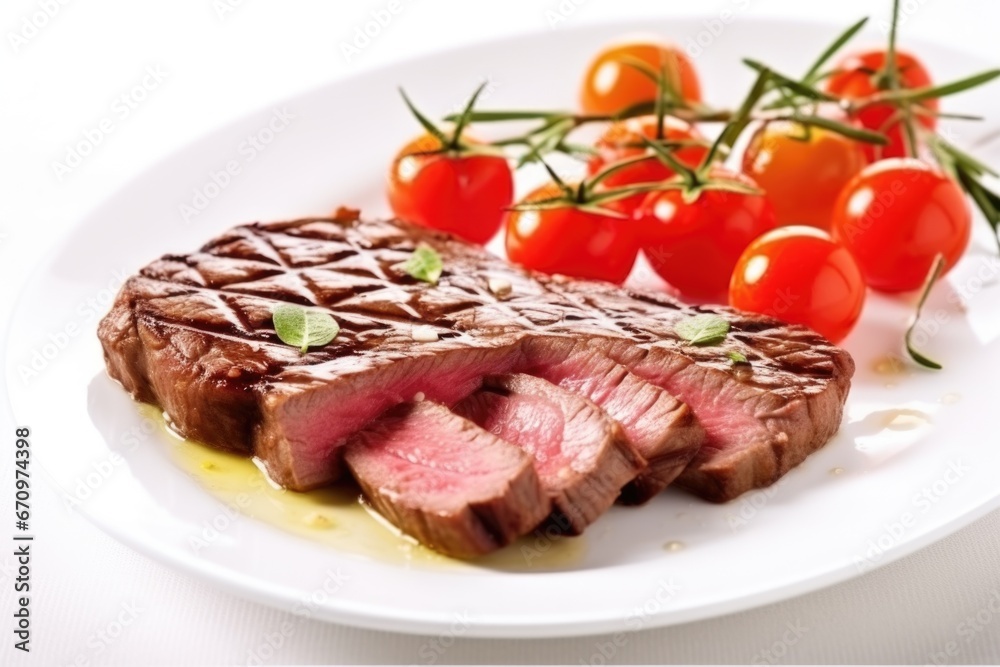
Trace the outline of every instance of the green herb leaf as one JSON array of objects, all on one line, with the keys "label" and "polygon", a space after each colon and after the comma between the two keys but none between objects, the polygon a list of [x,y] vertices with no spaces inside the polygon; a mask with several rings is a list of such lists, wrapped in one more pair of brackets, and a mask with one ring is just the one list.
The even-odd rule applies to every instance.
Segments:
[{"label": "green herb leaf", "polygon": [[955,81],[940,85],[913,89],[902,89],[888,92],[873,99],[869,104],[873,104],[885,101],[905,101],[914,103],[958,93],[978,86],[988,82],[1000,76],[1000,69],[994,69]]},{"label": "green herb leaf", "polygon": [[275,331],[280,340],[289,345],[299,347],[302,354],[306,353],[309,347],[319,347],[327,344],[338,335],[340,328],[335,319],[328,313],[321,310],[290,304],[282,304],[275,308],[272,315]]},{"label": "green herb leaf", "polygon": [[796,94],[811,100],[826,101],[836,101],[836,98],[810,85],[806,84],[774,71],[764,64],[758,61],[751,59],[743,59],[743,63],[759,73],[767,72],[772,82],[777,86],[788,90]]},{"label": "green herb leaf", "polygon": [[701,170],[711,165],[720,150],[727,150],[732,148],[739,136],[749,123],[751,119],[751,114],[757,103],[767,90],[769,85],[772,80],[773,74],[767,67],[759,64],[758,76],[750,91],[739,108],[722,130],[717,138],[708,151],[701,165]]},{"label": "green herb leaf", "polygon": [[912,336],[918,324],[923,307],[933,287],[942,274],[945,262],[943,255],[938,254],[936,257],[922,289],[912,322],[906,332],[904,340],[907,351],[913,360],[919,364],[928,368],[938,370],[942,369],[942,365],[928,358],[914,348],[912,342]]},{"label": "green herb leaf", "polygon": [[726,353],[728,357],[734,365],[740,364],[741,365],[749,365],[750,363],[747,358],[743,353],[736,351],[730,351]]},{"label": "green herb leaf", "polygon": [[726,339],[730,326],[728,321],[716,315],[706,313],[688,317],[678,322],[674,327],[675,333],[692,345],[701,346],[717,345]]},{"label": "green herb leaf", "polygon": [[661,162],[672,169],[677,174],[681,175],[683,179],[686,183],[693,184],[698,180],[696,172],[674,156],[673,152],[658,142],[652,141],[645,137],[642,138],[645,144]]},{"label": "green herb leaf", "polygon": [[880,133],[862,129],[821,116],[815,115],[808,116],[800,115],[792,115],[793,120],[806,126],[813,126],[823,128],[857,141],[881,145],[888,145],[888,138]]},{"label": "green herb leaf", "polygon": [[[655,159],[655,157],[647,154],[642,154],[620,160],[605,167],[588,179],[586,181],[586,190],[591,191],[598,185],[607,178],[617,172],[641,162]],[[651,145],[655,146],[654,142],[646,140]],[[656,151],[663,150],[656,146]],[[669,165],[672,166],[677,162],[675,161]]]},{"label": "green herb leaf", "polygon": [[[504,110],[497,110],[493,111],[472,111],[468,116],[469,122],[496,122],[526,120],[540,120],[549,119],[555,116],[565,116],[569,117],[573,115],[568,112],[517,110],[506,111]],[[454,122],[458,121],[462,114],[450,114],[444,119],[448,121]]]},{"label": "green herb leaf", "polygon": [[432,284],[436,284],[442,275],[443,269],[443,262],[437,251],[427,245],[422,244],[417,247],[404,265],[403,270],[412,277],[418,280]]},{"label": "green herb leaf", "polygon": [[543,166],[552,180],[560,189],[564,194],[567,199],[572,201],[576,196],[577,192],[572,186],[568,185],[550,165],[539,155],[537,159]]},{"label": "green herb leaf", "polygon": [[867,22],[869,18],[865,17],[851,26],[838,37],[817,59],[803,77],[803,82],[810,84],[815,83],[815,79],[820,70],[826,62],[850,40]]}]

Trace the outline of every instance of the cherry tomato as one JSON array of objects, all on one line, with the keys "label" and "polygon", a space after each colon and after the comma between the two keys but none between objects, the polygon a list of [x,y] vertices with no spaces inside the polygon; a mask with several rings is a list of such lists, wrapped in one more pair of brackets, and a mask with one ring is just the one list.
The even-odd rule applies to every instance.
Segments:
[{"label": "cherry tomato", "polygon": [[[642,227],[643,249],[653,269],[690,301],[726,303],[730,278],[737,259],[753,239],[776,226],[773,206],[765,195],[705,189],[694,202],[686,202],[681,190],[665,190],[649,193],[636,214]],[[735,181],[747,186],[756,187],[755,183],[747,176],[716,168],[710,174],[711,178]]]},{"label": "cherry tomato", "polygon": [[743,156],[743,171],[754,179],[767,193],[774,206],[778,225],[804,224],[828,230],[830,226],[830,211],[843,187],[866,165],[866,159],[859,143],[819,127],[806,128],[794,122],[778,121],[763,125],[754,133]]},{"label": "cherry tomato", "polygon": [[827,233],[809,226],[789,226],[770,231],[752,242],[740,257],[733,272],[729,290],[729,302],[734,308],[768,315],[789,323],[808,326],[835,343],[840,342],[852,329],[860,316],[866,293],[864,280],[856,261],[846,248],[832,240]]},{"label": "cherry tomato", "polygon": [[[393,159],[388,180],[388,197],[391,208],[397,217],[427,227],[452,233],[476,243],[484,243],[493,237],[500,228],[505,212],[513,201],[513,179],[509,163],[502,157],[447,152],[422,156],[418,153],[440,149],[440,141],[429,135],[424,135],[407,144]],[[471,143],[466,137],[463,143]]]},{"label": "cherry tomato", "polygon": [[[507,219],[506,248],[508,257],[513,261],[531,269],[575,277],[604,280],[619,283],[623,282],[629,274],[637,256],[639,244],[635,232],[636,222],[583,211],[569,205],[565,207],[541,210],[511,211]],[[561,190],[550,182],[525,197],[525,203],[560,196]]]},{"label": "cherry tomato", "polygon": [[856,257],[869,286],[882,291],[895,292],[917,289],[922,285],[937,255],[942,254],[945,260],[944,274],[954,266],[967,247],[971,233],[971,212],[967,201],[957,184],[925,163],[914,159],[894,158],[870,164],[846,186],[834,207],[832,215],[834,238],[844,244]]},{"label": "cherry tomato", "polygon": [[665,63],[672,88],[684,99],[691,102],[701,101],[701,91],[698,76],[691,61],[678,46],[653,40],[640,40],[607,46],[598,53],[587,67],[580,95],[581,107],[585,113],[598,114],[614,114],[636,104],[656,99],[657,87],[655,81],[628,64],[629,60],[641,61],[658,73]]},{"label": "cherry tomato", "polygon": [[[612,164],[650,152],[643,144],[643,138],[671,141],[704,141],[704,137],[695,127],[682,120],[669,116],[664,117],[662,136],[658,137],[659,131],[657,118],[653,115],[632,118],[611,125],[595,143],[597,153],[588,163],[588,174],[593,175]],[[638,183],[658,182],[674,176],[674,171],[651,154],[649,159],[638,162],[613,173],[601,182],[601,189],[615,188]],[[707,152],[706,146],[696,146],[675,149],[672,154],[682,163],[693,168],[700,165]],[[610,203],[608,207],[630,214],[640,205],[646,195],[639,194]]]},{"label": "cherry tomato", "polygon": [[[854,100],[868,97],[879,92],[878,79],[886,64],[886,52],[880,48],[851,54],[843,59],[826,82],[826,90],[832,94]],[[886,134],[890,144],[883,146],[864,144],[863,148],[870,162],[882,158],[907,156],[903,130],[898,120],[891,120],[898,108],[891,104],[882,103],[864,107],[855,116],[865,128]],[[915,56],[897,50],[896,61],[901,87],[910,89],[930,86],[932,81],[927,69]],[[936,118],[932,115],[920,114],[916,116],[922,125],[931,131],[936,127]],[[931,99],[920,103],[926,110],[933,112],[938,110],[938,99]]]}]

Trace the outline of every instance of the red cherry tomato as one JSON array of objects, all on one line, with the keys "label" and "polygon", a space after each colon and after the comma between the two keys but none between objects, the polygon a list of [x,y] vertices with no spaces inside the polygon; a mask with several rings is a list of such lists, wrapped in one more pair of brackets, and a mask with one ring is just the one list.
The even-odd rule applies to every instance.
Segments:
[{"label": "red cherry tomato", "polygon": [[[826,90],[832,94],[854,100],[869,97],[879,91],[878,79],[886,64],[886,52],[880,48],[851,54],[843,59],[826,82]],[[883,158],[907,156],[903,134],[903,129],[898,120],[892,120],[898,108],[885,102],[868,106],[857,112],[856,117],[865,128],[885,134],[889,139],[889,144],[885,146],[862,144],[869,161]],[[897,51],[896,60],[901,87],[911,89],[932,86],[932,79],[923,64],[914,55]],[[932,131],[936,126],[936,119],[933,115],[918,114],[919,123]],[[925,109],[931,112],[938,111],[938,99],[931,99],[918,103]]]},{"label": "red cherry tomato", "polygon": [[[597,279],[620,283],[626,279],[632,268],[638,252],[638,242],[635,232],[636,222],[583,211],[568,205],[560,208],[540,210],[511,211],[507,219],[506,248],[508,257],[513,261],[531,269],[581,278]],[[532,192],[524,201],[528,202],[557,197],[562,193],[556,185],[550,183]]]},{"label": "red cherry tomato", "polygon": [[866,288],[860,269],[850,252],[824,232],[808,226],[791,226],[777,229],[763,235],[749,245],[736,264],[729,287],[729,303],[735,308],[772,316],[786,322],[808,326],[835,343],[840,342],[853,328],[859,317],[865,300]]},{"label": "red cherry tomato", "polygon": [[505,212],[513,201],[513,179],[509,163],[502,157],[457,153],[419,154],[440,149],[440,141],[429,135],[424,135],[405,146],[393,160],[388,178],[388,197],[391,208],[397,217],[430,228],[452,233],[473,242],[484,243],[491,239],[500,228]]},{"label": "red cherry tomato", "polygon": [[814,127],[808,130],[799,124],[786,121],[779,121],[762,125],[753,135],[743,156],[743,171],[754,179],[767,193],[774,206],[778,225],[804,224],[828,230],[830,226],[830,211],[843,187],[866,165],[866,158],[858,142],[822,128]]},{"label": "red cherry tomato", "polygon": [[581,90],[580,101],[583,112],[594,114],[614,114],[639,103],[651,101],[656,98],[657,87],[655,81],[627,63],[631,60],[642,62],[658,73],[665,64],[668,76],[674,90],[689,102],[701,102],[701,91],[698,76],[690,60],[678,46],[654,40],[639,40],[608,46],[601,50],[588,65]]},{"label": "red cherry tomato", "polygon": [[[664,117],[661,137],[656,116],[641,116],[612,124],[595,143],[597,153],[588,163],[588,174],[594,175],[612,164],[651,152],[644,145],[644,139],[668,141],[704,141],[704,137],[695,127],[682,120],[669,116]],[[601,182],[600,189],[611,189],[639,183],[659,182],[674,176],[674,171],[651,154],[648,159],[637,162],[610,175]],[[693,168],[700,165],[708,150],[705,146],[695,145],[676,149],[672,155],[682,163]],[[610,208],[630,214],[640,205],[646,195],[638,194],[608,204]]]},{"label": "red cherry tomato", "polygon": [[914,290],[922,285],[937,255],[942,254],[945,260],[944,274],[954,266],[967,247],[971,233],[971,212],[967,201],[957,184],[925,163],[914,159],[893,158],[869,165],[844,188],[833,210],[833,236],[851,251],[858,261],[868,285],[875,289],[890,292]]},{"label": "red cherry tomato", "polygon": [[[730,278],[737,260],[749,243],[759,235],[774,228],[776,224],[773,206],[766,196],[705,189],[694,202],[686,202],[681,190],[665,190],[649,193],[636,214],[642,226],[644,252],[654,270],[690,301],[726,303]],[[736,181],[752,188],[757,186],[749,177],[715,168],[710,177]]]}]

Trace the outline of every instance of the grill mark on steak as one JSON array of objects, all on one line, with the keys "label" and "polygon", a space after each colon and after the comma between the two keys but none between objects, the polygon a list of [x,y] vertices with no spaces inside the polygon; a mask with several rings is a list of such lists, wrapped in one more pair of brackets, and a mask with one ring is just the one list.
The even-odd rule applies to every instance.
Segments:
[{"label": "grill mark on steak", "polygon": [[[238,227],[209,242],[198,254],[157,260],[127,281],[99,330],[110,374],[138,399],[161,404],[184,434],[217,446],[257,452],[278,482],[299,490],[331,482],[336,474],[336,452],[349,435],[389,407],[411,399],[416,391],[449,404],[474,391],[483,375],[510,372],[526,365],[525,340],[543,346],[567,338],[593,346],[636,375],[687,402],[708,434],[708,441],[680,479],[690,490],[721,501],[772,481],[828,439],[837,430],[853,367],[849,356],[814,333],[761,316],[749,316],[726,309],[681,307],[664,295],[626,290],[601,283],[549,278],[518,269],[468,244],[396,221],[312,220]],[[269,318],[273,303],[302,300],[333,310],[343,331],[332,343],[302,355],[278,341]],[[732,334],[720,347],[689,347],[673,333],[674,322],[696,312],[717,312],[732,323]],[[436,286],[419,283],[398,269],[420,242],[434,246],[444,258],[445,272]],[[414,343],[411,328],[418,323],[438,326],[444,337],[435,343]],[[500,276],[513,286],[509,296],[500,300],[487,289],[489,276]],[[733,369],[725,352],[740,351],[752,361],[753,373]],[[244,278],[265,266],[270,274],[255,281]],[[297,276],[310,271],[309,287]],[[205,292],[225,295],[225,299],[206,298]]]}]

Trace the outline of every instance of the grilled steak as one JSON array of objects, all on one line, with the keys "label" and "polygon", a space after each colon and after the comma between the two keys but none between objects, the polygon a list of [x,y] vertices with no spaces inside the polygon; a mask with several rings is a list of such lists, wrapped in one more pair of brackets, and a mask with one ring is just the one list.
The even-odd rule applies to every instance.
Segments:
[{"label": "grilled steak", "polygon": [[683,470],[700,448],[706,434],[688,407],[661,388],[645,381],[610,359],[587,338],[581,341],[565,338],[557,340],[528,338],[523,345],[528,362],[526,372],[545,378],[571,391],[591,399],[622,426],[626,437],[647,462],[647,467],[622,490],[620,500],[627,504],[641,504],[666,488]]},{"label": "grilled steak", "polygon": [[515,444],[533,457],[535,467],[547,496],[552,499],[554,515],[550,523],[567,534],[579,534],[613,504],[623,486],[632,480],[646,466],[644,461],[626,439],[621,427],[593,402],[541,379],[523,374],[486,377],[482,388],[452,408],[455,413],[465,417],[504,440]]},{"label": "grilled steak", "polygon": [[446,407],[425,401],[397,406],[351,437],[344,449],[344,458],[372,506],[396,526],[425,545],[450,556],[466,558],[482,555],[508,544],[536,527],[550,512],[551,502],[542,489],[531,457],[516,447],[449,411]]},{"label": "grilled steak", "polygon": [[[264,460],[273,479],[292,489],[306,489],[329,483],[339,475],[340,449],[350,436],[387,409],[420,395],[450,406],[477,390],[484,376],[526,370],[546,374],[545,358],[560,359],[568,340],[591,348],[688,404],[707,434],[704,445],[680,478],[686,486],[704,497],[719,501],[774,481],[837,431],[853,368],[849,355],[806,329],[728,310],[683,307],[660,295],[638,293],[595,282],[547,278],[516,268],[472,245],[396,221],[366,222],[346,216],[335,220],[311,220],[235,227],[191,255],[166,255],[127,281],[99,330],[109,371],[137,399],[161,405],[181,432],[212,445],[254,453]],[[321,306],[334,312],[342,332],[331,344],[302,354],[276,339],[270,312],[278,301]],[[622,409],[615,414],[638,442],[657,436],[677,453],[676,468],[698,434],[682,406],[664,423]],[[711,310],[731,321],[732,333],[720,347],[691,347],[678,338],[672,327],[682,317]],[[434,246],[444,259],[445,272],[436,286],[406,276],[401,266],[420,242]],[[605,372],[603,356],[578,354],[577,376]],[[753,367],[733,367],[725,352],[742,351]],[[607,400],[602,407],[613,412],[621,405]],[[647,408],[655,415],[663,396]],[[504,282],[511,288],[491,291]],[[624,406],[641,411],[641,403]]]}]

